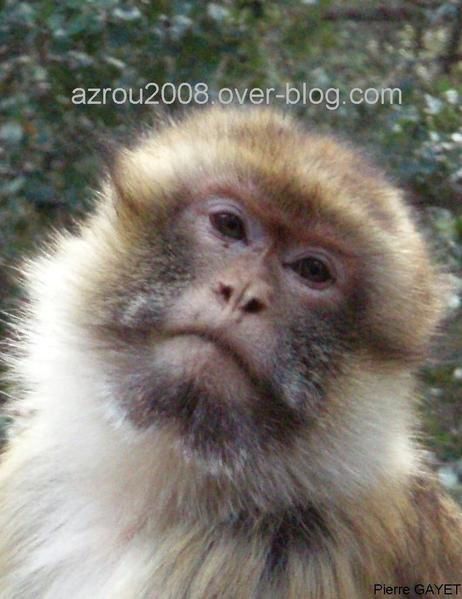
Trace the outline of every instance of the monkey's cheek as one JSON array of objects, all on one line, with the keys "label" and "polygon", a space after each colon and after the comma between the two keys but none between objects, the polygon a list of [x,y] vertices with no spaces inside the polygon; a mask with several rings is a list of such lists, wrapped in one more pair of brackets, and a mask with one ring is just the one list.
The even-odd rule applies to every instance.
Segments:
[{"label": "monkey's cheek", "polygon": [[155,358],[156,366],[163,372],[178,382],[191,382],[197,388],[201,388],[208,393],[228,401],[245,401],[255,394],[252,384],[244,370],[230,353],[213,342],[194,335],[181,335],[160,343],[157,348]]}]

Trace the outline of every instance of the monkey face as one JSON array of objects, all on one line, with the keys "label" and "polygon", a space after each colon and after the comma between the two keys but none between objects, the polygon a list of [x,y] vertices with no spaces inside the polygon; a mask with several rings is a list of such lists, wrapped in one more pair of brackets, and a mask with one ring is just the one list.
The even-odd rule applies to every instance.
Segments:
[{"label": "monkey face", "polygon": [[[182,438],[194,449],[224,458],[224,452],[243,452],[280,442],[287,444],[300,427],[305,427],[322,412],[327,377],[341,367],[341,350],[348,342],[348,285],[352,275],[352,261],[346,257],[342,248],[319,237],[297,236],[275,212],[268,219],[266,207],[260,203],[258,211],[237,198],[212,194],[193,200],[181,209],[167,225],[157,251],[163,252],[161,271],[153,269],[149,281],[144,280],[144,288],[124,302],[115,320],[141,332],[138,339],[132,334],[123,355],[122,370],[117,387],[119,396],[132,421],[139,427],[166,422],[178,426]],[[158,308],[159,296],[164,299]]]},{"label": "monkey face", "polygon": [[[379,372],[386,365],[413,360],[428,334],[436,304],[427,281],[419,278],[422,267],[428,269],[422,246],[394,189],[373,173],[361,172],[353,154],[332,142],[300,135],[289,125],[272,117],[232,116],[212,111],[213,126],[203,147],[197,139],[198,116],[178,131],[169,129],[154,143],[148,140],[122,155],[99,213],[89,225],[87,237],[96,246],[87,273],[88,302],[93,314],[83,311],[92,334],[100,337],[107,383],[125,417],[138,429],[170,428],[188,453],[232,467],[265,452],[287,451],[288,446],[322,426],[333,409],[332,388],[337,399],[344,375],[363,358]],[[417,316],[408,306],[414,295],[427,296],[428,313]],[[403,343],[402,322],[406,317],[418,323]],[[409,251],[419,258],[416,265],[401,259]]]}]

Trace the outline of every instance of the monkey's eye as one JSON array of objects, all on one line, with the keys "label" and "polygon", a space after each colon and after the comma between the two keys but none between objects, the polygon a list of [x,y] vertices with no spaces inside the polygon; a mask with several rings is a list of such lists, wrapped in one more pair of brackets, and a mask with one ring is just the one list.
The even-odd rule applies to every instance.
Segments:
[{"label": "monkey's eye", "polygon": [[235,240],[245,240],[245,229],[244,224],[238,216],[230,212],[218,212],[210,215],[210,221],[213,227],[223,235],[223,236],[231,238]]},{"label": "monkey's eye", "polygon": [[325,287],[335,280],[328,266],[319,257],[309,256],[292,263],[290,266],[297,274],[308,282],[317,287]]}]

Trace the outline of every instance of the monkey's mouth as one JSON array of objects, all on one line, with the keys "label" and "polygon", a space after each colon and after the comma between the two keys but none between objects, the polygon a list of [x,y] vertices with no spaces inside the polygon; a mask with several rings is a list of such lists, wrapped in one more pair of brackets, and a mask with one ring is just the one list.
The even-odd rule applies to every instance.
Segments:
[{"label": "monkey's mouth", "polygon": [[242,369],[247,370],[248,368],[246,363],[239,352],[228,342],[219,336],[208,333],[201,333],[197,336],[206,341],[210,342],[214,344],[222,351],[231,357]]},{"label": "monkey's mouth", "polygon": [[179,339],[188,337],[193,338],[204,344],[204,346],[208,345],[212,347],[227,360],[233,362],[247,379],[258,386],[257,382],[258,378],[251,365],[245,358],[242,353],[222,332],[209,329],[194,327],[177,329],[168,334],[168,338],[173,339],[177,338]]}]

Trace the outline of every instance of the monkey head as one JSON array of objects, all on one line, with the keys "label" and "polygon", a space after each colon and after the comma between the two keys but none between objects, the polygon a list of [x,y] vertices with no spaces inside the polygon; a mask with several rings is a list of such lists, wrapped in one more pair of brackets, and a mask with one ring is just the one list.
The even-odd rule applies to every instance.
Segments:
[{"label": "monkey head", "polygon": [[[437,275],[399,192],[357,152],[331,138],[307,132],[289,118],[271,110],[232,110],[216,108],[187,115],[182,121],[147,132],[131,146],[120,150],[100,193],[95,213],[84,223],[78,236],[63,239],[57,251],[66,255],[66,319],[72,321],[88,362],[98,364],[100,382],[96,395],[103,406],[111,397],[111,413],[118,426],[146,440],[165,430],[185,459],[214,475],[234,479],[243,473],[294,480],[302,469],[322,489],[322,473],[361,470],[363,478],[383,466],[382,455],[390,456],[409,422],[405,405],[414,369],[420,362],[441,314]],[[409,435],[404,434],[399,452],[403,453]]]}]

